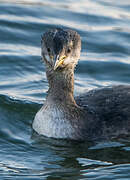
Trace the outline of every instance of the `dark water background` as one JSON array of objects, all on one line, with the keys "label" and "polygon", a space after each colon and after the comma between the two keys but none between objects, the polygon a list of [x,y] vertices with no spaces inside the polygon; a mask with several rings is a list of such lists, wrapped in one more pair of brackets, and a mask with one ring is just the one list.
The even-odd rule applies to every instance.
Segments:
[{"label": "dark water background", "polygon": [[66,180],[88,179],[95,180],[120,179],[125,180],[130,179],[130,140],[126,140],[122,139],[109,142],[98,142],[95,144],[89,142],[81,143],[59,140],[54,140],[38,136],[32,132],[31,124],[36,113],[41,106],[45,97],[48,86],[45,74],[45,69],[40,60],[40,40],[42,33],[51,28],[58,27],[63,27],[72,28],[80,33],[82,40],[82,48],[81,59],[75,73],[75,96],[84,92],[84,91],[99,87],[117,84],[130,84],[130,0],[119,1],[111,0],[67,0],[63,1],[57,0],[52,1],[34,0],[0,0],[0,179],[8,180],[11,179],[45,179]]}]

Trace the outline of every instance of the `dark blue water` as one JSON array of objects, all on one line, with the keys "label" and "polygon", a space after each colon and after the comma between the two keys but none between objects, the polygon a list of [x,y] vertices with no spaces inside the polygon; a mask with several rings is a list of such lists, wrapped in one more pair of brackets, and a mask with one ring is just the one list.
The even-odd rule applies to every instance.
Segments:
[{"label": "dark blue water", "polygon": [[57,0],[52,1],[32,0],[18,1],[0,0],[0,179],[8,180],[11,179],[49,179],[62,180],[75,179],[97,179],[101,180],[114,179],[120,179],[125,180],[130,179],[130,140],[120,139],[109,142],[100,142],[94,143],[90,142],[82,143],[68,141],[49,139],[44,137],[40,137],[33,132],[31,126],[33,120],[36,113],[41,106],[45,98],[48,85],[45,74],[45,68],[43,64],[40,60],[40,41],[42,33],[51,28],[60,27],[67,28],[71,28],[77,31],[81,35],[82,43],[82,49],[81,58],[75,72],[75,96],[93,88],[118,84],[130,84],[130,0],[123,1],[105,0],[67,0],[63,1]]}]

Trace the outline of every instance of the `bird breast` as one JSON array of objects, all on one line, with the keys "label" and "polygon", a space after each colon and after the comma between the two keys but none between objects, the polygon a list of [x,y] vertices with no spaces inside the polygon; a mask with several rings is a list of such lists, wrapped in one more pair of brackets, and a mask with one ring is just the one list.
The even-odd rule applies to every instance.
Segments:
[{"label": "bird breast", "polygon": [[48,137],[59,138],[72,138],[74,133],[74,129],[68,119],[67,121],[65,118],[64,112],[57,107],[55,106],[43,106],[38,112],[35,117],[33,124],[33,128],[37,133]]}]

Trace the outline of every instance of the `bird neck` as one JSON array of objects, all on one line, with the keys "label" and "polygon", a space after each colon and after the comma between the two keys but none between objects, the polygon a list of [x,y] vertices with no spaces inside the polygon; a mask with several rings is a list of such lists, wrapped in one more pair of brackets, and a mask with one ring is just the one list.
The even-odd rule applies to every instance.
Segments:
[{"label": "bird neck", "polygon": [[75,100],[74,99],[73,92],[74,94],[74,68],[69,68],[71,69],[65,69],[61,71],[59,70],[60,71],[55,71],[51,73],[50,72],[46,72],[47,74],[47,76],[49,84],[49,88],[48,93],[47,100],[53,100],[53,102],[63,103],[76,104]]}]

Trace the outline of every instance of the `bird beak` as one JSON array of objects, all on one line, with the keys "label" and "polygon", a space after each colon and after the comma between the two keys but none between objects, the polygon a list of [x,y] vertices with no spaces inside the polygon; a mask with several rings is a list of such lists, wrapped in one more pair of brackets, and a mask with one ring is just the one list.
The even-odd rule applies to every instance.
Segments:
[{"label": "bird beak", "polygon": [[61,58],[58,54],[56,57],[55,55],[54,61],[55,65],[54,63],[54,70],[56,70],[59,66],[60,68],[60,64],[61,66],[64,62],[64,58],[65,60],[66,56],[61,56]]}]

